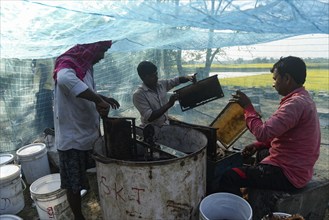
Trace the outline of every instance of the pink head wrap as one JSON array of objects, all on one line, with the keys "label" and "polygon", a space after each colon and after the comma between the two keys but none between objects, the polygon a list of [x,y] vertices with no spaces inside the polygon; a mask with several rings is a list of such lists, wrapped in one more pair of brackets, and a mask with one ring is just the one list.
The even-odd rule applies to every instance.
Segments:
[{"label": "pink head wrap", "polygon": [[57,72],[64,68],[69,68],[74,69],[78,78],[82,80],[86,74],[87,70],[91,68],[95,59],[95,55],[99,53],[99,52],[103,52],[110,48],[112,44],[112,40],[108,41],[101,41],[93,43],[87,44],[79,44],[73,47],[58,57],[55,62],[55,66],[53,76],[56,83],[57,79]]}]

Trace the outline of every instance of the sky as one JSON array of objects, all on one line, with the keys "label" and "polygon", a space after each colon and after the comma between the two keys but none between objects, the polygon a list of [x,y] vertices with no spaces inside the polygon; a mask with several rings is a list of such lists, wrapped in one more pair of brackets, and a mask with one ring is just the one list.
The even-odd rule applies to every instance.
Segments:
[{"label": "sky", "polygon": [[303,35],[296,37],[288,38],[283,40],[275,41],[268,43],[254,45],[244,46],[240,46],[223,48],[227,57],[234,59],[242,58],[246,60],[253,59],[258,57],[267,58],[279,58],[282,56],[290,56],[288,55],[296,56],[304,58],[325,58],[329,59],[329,35],[325,34],[315,34],[311,35]]}]

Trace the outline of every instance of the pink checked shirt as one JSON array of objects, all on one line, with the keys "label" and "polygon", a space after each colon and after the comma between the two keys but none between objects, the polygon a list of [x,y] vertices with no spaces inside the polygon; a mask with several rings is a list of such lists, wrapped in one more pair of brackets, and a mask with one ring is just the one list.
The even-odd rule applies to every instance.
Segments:
[{"label": "pink checked shirt", "polygon": [[319,156],[320,144],[321,137],[319,121],[316,107],[308,92],[303,87],[295,90],[282,99],[277,110],[266,122],[262,122],[252,105],[248,106],[245,110],[245,117],[247,125],[250,131],[256,138],[258,142],[269,143],[269,148],[270,155],[260,162],[263,164],[269,164],[281,167],[284,173],[288,179],[295,187],[300,188],[304,187],[311,179],[313,175],[313,167]]}]

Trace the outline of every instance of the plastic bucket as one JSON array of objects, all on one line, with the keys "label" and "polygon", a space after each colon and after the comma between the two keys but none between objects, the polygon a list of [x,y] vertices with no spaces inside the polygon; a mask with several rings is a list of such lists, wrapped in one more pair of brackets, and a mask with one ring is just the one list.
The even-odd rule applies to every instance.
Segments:
[{"label": "plastic bucket", "polygon": [[[26,186],[22,180],[20,176],[21,172],[20,167],[17,165],[11,164],[0,166],[0,203],[0,214],[16,214],[22,210],[25,207],[23,191]],[[23,183],[24,189],[22,186]]]},{"label": "plastic bucket", "polygon": [[66,194],[66,190],[60,188],[60,174],[56,173],[57,174],[51,174],[40,178],[32,183],[30,187],[31,198],[33,199],[36,205],[37,211],[40,219],[45,220],[49,219],[53,220],[66,219],[74,219],[74,218],[68,203]]},{"label": "plastic bucket", "polygon": [[14,162],[14,156],[11,154],[0,154],[0,166],[8,164],[13,164]]},{"label": "plastic bucket", "polygon": [[7,215],[0,215],[0,220],[23,220],[23,219],[15,215],[9,215],[5,214]]},{"label": "plastic bucket", "polygon": [[26,179],[26,183],[30,184],[32,183],[39,178],[44,176],[50,174],[50,168],[48,160],[46,145],[43,143],[32,143],[34,144],[27,145],[21,148],[16,152],[18,160],[22,167],[23,174]]},{"label": "plastic bucket", "polygon": [[216,219],[239,220],[252,220],[252,209],[248,202],[244,199],[236,195],[229,193],[215,193],[206,197],[201,201],[200,206],[200,220],[212,220]]}]

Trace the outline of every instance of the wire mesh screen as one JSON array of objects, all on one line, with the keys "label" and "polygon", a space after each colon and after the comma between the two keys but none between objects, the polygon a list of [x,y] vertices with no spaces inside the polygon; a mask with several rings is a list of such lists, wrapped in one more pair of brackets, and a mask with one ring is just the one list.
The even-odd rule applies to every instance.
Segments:
[{"label": "wire mesh screen", "polygon": [[[1,153],[15,150],[34,141],[38,136],[43,135],[44,129],[53,127],[53,115],[52,110],[53,88],[52,72],[54,63],[54,59],[1,59],[0,86],[1,90],[0,109],[0,139]],[[177,68],[177,51],[149,50],[141,52],[112,52],[108,52],[103,60],[94,66],[96,86],[98,92],[104,95],[113,97],[119,101],[121,105],[120,109],[110,111],[109,116],[135,117],[138,126],[140,117],[132,102],[132,93],[141,83],[136,70],[138,63],[143,60],[151,60],[159,67],[159,78],[169,78],[181,75],[192,74],[204,70],[204,61],[182,61],[182,68]],[[274,112],[278,105],[280,97],[272,87],[272,77],[269,70],[275,59],[268,59],[266,63],[260,63],[265,61],[256,59],[254,64],[242,63],[229,64],[224,61],[213,63],[211,68],[204,77],[208,77],[217,74],[225,97],[183,112],[178,102],[168,111],[170,115],[182,121],[207,126],[213,121],[226,105],[232,93],[239,89],[247,93],[256,108],[262,114],[264,119],[268,117]],[[328,64],[323,64],[326,60],[317,64],[313,59],[308,59],[308,75],[306,85],[317,104],[322,128],[327,130],[329,125]],[[252,136],[247,132],[234,144],[238,146],[253,140]],[[322,138],[329,138],[324,134]],[[168,95],[174,92],[170,91]]]}]

